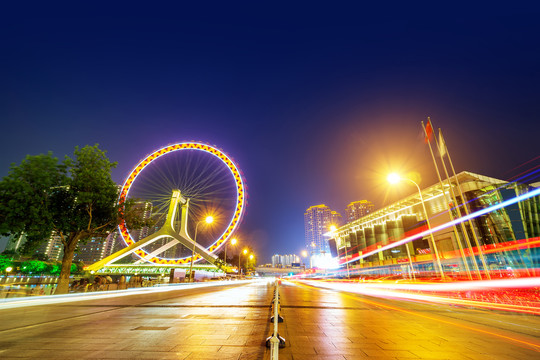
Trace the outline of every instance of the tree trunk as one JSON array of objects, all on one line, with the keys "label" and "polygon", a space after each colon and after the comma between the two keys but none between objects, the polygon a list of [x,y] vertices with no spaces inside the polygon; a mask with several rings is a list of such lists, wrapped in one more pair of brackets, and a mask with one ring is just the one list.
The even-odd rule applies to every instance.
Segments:
[{"label": "tree trunk", "polygon": [[67,294],[69,289],[69,282],[71,267],[75,249],[77,244],[80,237],[79,235],[72,236],[74,237],[69,237],[67,246],[64,246],[64,252],[62,260],[61,270],[55,294]]}]

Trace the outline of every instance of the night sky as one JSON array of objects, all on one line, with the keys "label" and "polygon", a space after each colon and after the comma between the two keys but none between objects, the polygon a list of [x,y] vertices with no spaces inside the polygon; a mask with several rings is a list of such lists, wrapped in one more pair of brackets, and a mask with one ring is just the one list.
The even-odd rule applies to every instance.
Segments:
[{"label": "night sky", "polygon": [[384,178],[389,171],[416,171],[422,177],[421,186],[430,186],[436,179],[431,158],[421,136],[420,122],[430,116],[435,127],[443,130],[456,168],[503,179],[536,166],[539,160],[520,166],[540,155],[540,8],[480,6],[446,4],[414,7],[386,2],[379,7],[300,4],[204,2],[200,7],[98,2],[53,7],[49,2],[21,2],[21,7],[4,2],[0,9],[1,48],[0,53],[0,177],[7,174],[11,162],[19,163],[25,155],[52,152],[59,157],[72,153],[74,146],[98,143],[118,165],[112,176],[119,184],[139,160],[157,148],[184,140],[197,140],[217,145],[237,161],[248,182],[249,204],[239,235],[256,249],[263,263],[274,253],[300,253],[304,244],[303,214],[308,206],[324,203],[343,214],[347,203],[366,198],[380,207],[416,191],[408,185],[390,190]]}]

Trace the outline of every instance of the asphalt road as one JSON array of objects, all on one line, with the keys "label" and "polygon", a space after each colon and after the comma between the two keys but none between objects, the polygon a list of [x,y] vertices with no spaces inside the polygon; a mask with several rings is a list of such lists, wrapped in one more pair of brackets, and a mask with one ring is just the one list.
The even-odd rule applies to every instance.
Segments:
[{"label": "asphalt road", "polygon": [[[61,303],[3,309],[0,303],[0,359],[28,358],[53,359],[265,359],[270,355],[265,346],[265,340],[272,330],[270,319],[273,285],[265,282],[253,282],[244,284],[233,283],[223,286],[155,292]],[[279,351],[281,359],[540,359],[540,318],[536,316],[387,300],[316,288],[303,283],[284,283],[280,286],[281,300],[281,313],[285,321],[279,324],[280,335],[286,339],[286,347]]]}]

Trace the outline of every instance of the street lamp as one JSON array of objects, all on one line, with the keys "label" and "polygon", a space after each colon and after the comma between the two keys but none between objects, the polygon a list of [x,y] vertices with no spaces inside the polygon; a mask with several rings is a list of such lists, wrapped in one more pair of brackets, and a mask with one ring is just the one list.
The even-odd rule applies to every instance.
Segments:
[{"label": "street lamp", "polygon": [[[224,255],[225,265],[227,265],[227,252],[228,242],[225,246],[225,253]],[[231,245],[236,245],[237,241],[237,240],[238,239],[234,238],[232,239],[231,240]]]},{"label": "street lamp", "polygon": [[194,259],[195,248],[198,230],[199,225],[204,222],[208,223],[206,224],[211,224],[214,220],[212,216],[207,216],[206,218],[200,221],[198,221],[195,230],[194,241],[192,249],[192,255],[190,265],[190,282],[194,281],[193,273],[192,270]]},{"label": "street lamp", "polygon": [[[423,197],[421,190],[419,186],[416,182],[409,178],[404,178],[396,173],[392,173],[387,176],[387,179],[390,184],[396,184],[402,180],[406,180],[414,184],[417,188],[423,209],[426,220],[427,225],[430,232],[430,237],[433,245],[433,249],[435,253],[438,267],[442,279],[444,279],[444,273],[437,248],[433,234],[431,231],[431,227],[428,215]],[[412,262],[407,244],[405,244],[409,257],[411,267],[411,271],[413,271]]]},{"label": "street lamp", "polygon": [[241,254],[243,253],[245,256],[248,252],[248,250],[247,249],[243,249],[243,251],[239,253],[239,274],[242,275],[241,262]]},{"label": "street lamp", "polygon": [[[254,254],[250,254],[249,256],[249,260],[253,260],[254,258]],[[248,263],[249,265],[247,258],[246,260],[246,272],[248,269]]]}]

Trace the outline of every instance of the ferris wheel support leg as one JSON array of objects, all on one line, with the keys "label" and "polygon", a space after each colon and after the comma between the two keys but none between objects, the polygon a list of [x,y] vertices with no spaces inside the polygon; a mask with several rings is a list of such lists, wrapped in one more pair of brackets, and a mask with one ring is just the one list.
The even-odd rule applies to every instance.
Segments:
[{"label": "ferris wheel support leg", "polygon": [[95,263],[85,267],[85,270],[90,271],[97,271],[105,266],[110,264],[127,256],[131,254],[137,250],[154,242],[166,236],[162,231],[158,231],[158,232],[136,242],[126,247]]},{"label": "ferris wheel support leg", "polygon": [[175,245],[181,242],[177,241],[179,240],[173,238],[172,240],[162,246],[151,253],[136,261],[135,264],[139,264],[149,260],[146,259],[151,259],[156,256],[164,252]]},{"label": "ferris wheel support leg", "polygon": [[[160,239],[165,238],[171,238],[173,239],[151,253],[138,260],[137,263],[144,261],[148,261],[175,245],[180,243],[188,248],[194,248],[195,252],[211,264],[215,264],[217,256],[207,251],[207,249],[192,240],[187,232],[187,228],[189,204],[189,199],[184,199],[179,190],[173,190],[167,216],[164,225],[155,233],[146,237],[111,255],[85,268],[85,270],[92,271],[96,271],[146,246],[151,244]],[[176,216],[177,207],[181,202],[181,221],[179,233],[174,229],[174,220]]]}]

